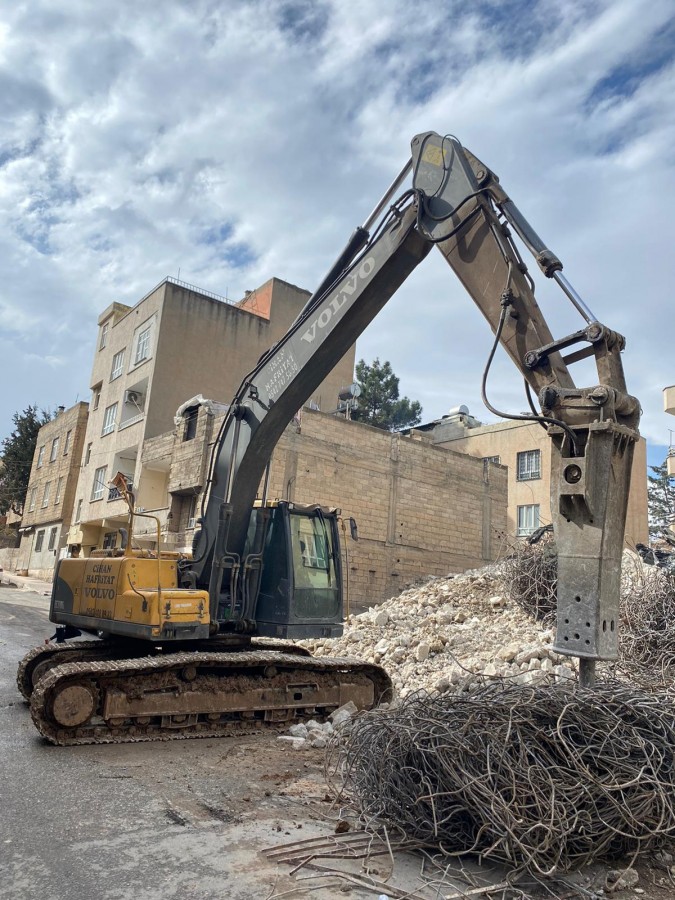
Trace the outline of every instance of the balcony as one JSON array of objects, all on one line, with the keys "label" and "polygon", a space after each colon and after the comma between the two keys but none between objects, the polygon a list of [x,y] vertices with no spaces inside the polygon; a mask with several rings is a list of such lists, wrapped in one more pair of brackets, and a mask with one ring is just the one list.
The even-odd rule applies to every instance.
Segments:
[{"label": "balcony", "polygon": [[675,385],[663,388],[664,410],[666,412],[675,415]]}]

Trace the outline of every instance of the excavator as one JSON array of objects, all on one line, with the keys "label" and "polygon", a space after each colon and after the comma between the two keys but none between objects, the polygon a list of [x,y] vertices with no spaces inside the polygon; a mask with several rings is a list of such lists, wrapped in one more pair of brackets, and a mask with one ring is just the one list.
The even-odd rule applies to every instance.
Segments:
[{"label": "excavator", "polygon": [[[342,253],[288,330],[244,378],[229,407],[214,446],[192,554],[134,550],[130,539],[123,553],[61,560],[54,575],[49,619],[57,625],[55,639],[29,652],[19,665],[17,680],[40,734],[56,745],[220,736],[328,714],[351,699],[360,710],[390,699],[392,683],[381,667],[346,658],[315,658],[293,641],[305,638],[338,636],[342,630],[342,580],[337,509],[267,498],[270,459],[280,436],[298,410],[400,286],[436,246],[492,328],[494,342],[483,373],[482,394],[487,407],[496,415],[539,422],[552,439],[551,506],[558,558],[556,651],[579,659],[580,684],[593,686],[596,661],[616,658],[618,650],[619,579],[633,448],[639,434],[640,403],[627,393],[621,358],[626,339],[599,322],[562,272],[563,264],[539,237],[491,171],[453,136],[427,132],[413,137],[410,158],[363,225],[356,228]],[[519,248],[525,246],[544,275],[556,283],[582,319],[576,332],[554,339],[535,298],[535,284]],[[492,359],[500,344],[524,377],[529,413],[509,416],[489,404],[486,386]],[[569,368],[583,359],[595,360],[598,384],[577,388]],[[135,515],[130,497],[130,532]],[[96,640],[69,640],[85,634]]]}]

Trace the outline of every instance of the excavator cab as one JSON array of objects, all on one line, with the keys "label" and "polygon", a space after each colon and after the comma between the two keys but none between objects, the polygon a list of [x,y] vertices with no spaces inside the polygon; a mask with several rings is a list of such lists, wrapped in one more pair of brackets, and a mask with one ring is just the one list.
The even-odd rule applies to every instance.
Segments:
[{"label": "excavator cab", "polygon": [[272,508],[263,511],[269,515],[262,552],[262,567],[255,616],[258,633],[263,636],[288,638],[333,637],[342,634],[342,579],[337,509],[318,506],[303,506],[286,501],[278,501]]}]

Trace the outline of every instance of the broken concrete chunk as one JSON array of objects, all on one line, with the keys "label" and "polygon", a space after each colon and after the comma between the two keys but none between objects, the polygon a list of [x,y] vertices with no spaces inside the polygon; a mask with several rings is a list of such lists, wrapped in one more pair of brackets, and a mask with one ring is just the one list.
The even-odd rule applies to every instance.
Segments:
[{"label": "broken concrete chunk", "polygon": [[277,739],[285,742],[290,745],[291,749],[298,750],[304,749],[308,742],[303,738],[286,735],[282,735]]},{"label": "broken concrete chunk", "polygon": [[356,706],[352,700],[331,713],[329,717],[334,727],[337,727],[349,721],[358,711]]},{"label": "broken concrete chunk", "polygon": [[634,868],[628,868],[624,870],[610,870],[607,875],[606,882],[606,890],[610,893],[620,890],[624,890],[628,888],[633,888],[639,883],[639,874]]},{"label": "broken concrete chunk", "polygon": [[289,734],[294,737],[301,738],[306,738],[308,734],[308,726],[303,723],[292,724],[289,728]]},{"label": "broken concrete chunk", "polygon": [[506,662],[512,662],[516,657],[521,649],[519,644],[515,643],[511,643],[503,647],[496,653],[498,658]]},{"label": "broken concrete chunk", "polygon": [[373,615],[372,620],[374,625],[379,626],[383,626],[388,623],[390,618],[389,613],[385,610],[379,610]]},{"label": "broken concrete chunk", "polygon": [[420,642],[415,650],[415,656],[418,662],[423,662],[428,658],[430,651],[430,645],[425,642]]}]

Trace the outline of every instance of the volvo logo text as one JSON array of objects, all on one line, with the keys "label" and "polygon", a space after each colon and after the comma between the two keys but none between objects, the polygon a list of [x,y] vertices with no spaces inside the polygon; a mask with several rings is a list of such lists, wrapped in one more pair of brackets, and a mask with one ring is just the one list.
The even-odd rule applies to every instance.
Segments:
[{"label": "volvo logo text", "polygon": [[302,335],[302,340],[311,343],[315,340],[318,330],[324,330],[338,311],[356,291],[359,280],[365,281],[374,269],[374,261],[372,257],[368,257],[348,279],[340,291],[321,312],[309,327]]}]

